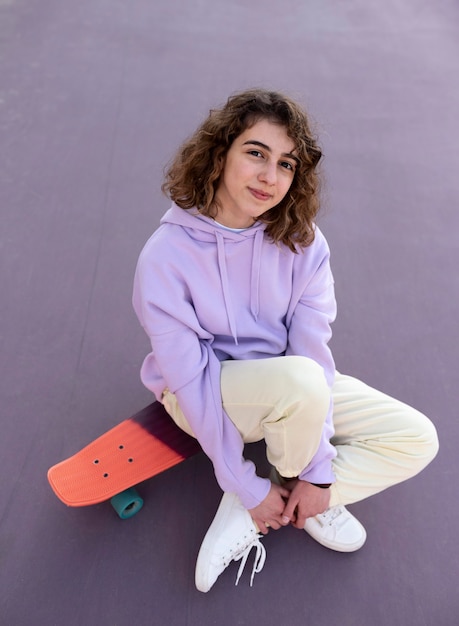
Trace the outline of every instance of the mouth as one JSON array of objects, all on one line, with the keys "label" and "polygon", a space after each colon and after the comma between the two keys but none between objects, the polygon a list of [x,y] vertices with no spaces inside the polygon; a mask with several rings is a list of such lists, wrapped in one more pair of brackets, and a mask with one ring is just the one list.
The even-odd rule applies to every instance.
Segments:
[{"label": "mouth", "polygon": [[250,192],[257,200],[266,201],[272,198],[272,195],[257,189],[251,188],[250,187],[248,188]]}]

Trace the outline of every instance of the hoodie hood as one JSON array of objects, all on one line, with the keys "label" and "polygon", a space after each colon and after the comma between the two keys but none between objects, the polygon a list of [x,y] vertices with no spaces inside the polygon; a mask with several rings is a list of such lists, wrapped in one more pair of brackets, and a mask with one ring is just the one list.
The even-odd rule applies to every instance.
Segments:
[{"label": "hoodie hood", "polygon": [[211,218],[201,215],[196,208],[184,210],[174,203],[161,220],[160,224],[172,224],[183,227],[190,237],[198,241],[207,242],[215,242],[217,250],[217,258],[226,312],[231,333],[236,345],[238,344],[237,325],[229,282],[225,247],[229,244],[236,244],[252,246],[250,290],[251,295],[250,302],[250,310],[256,322],[258,318],[260,305],[260,295],[259,290],[261,266],[261,255],[266,225],[257,221],[253,226],[241,231],[229,230],[221,226]]},{"label": "hoodie hood", "polygon": [[216,221],[211,218],[201,215],[196,208],[190,209],[183,209],[174,203],[162,218],[160,222],[162,224],[170,223],[184,227],[190,236],[197,240],[205,242],[215,241],[215,232],[217,231],[222,233],[228,241],[236,242],[242,242],[255,237],[258,232],[264,233],[266,225],[260,222],[256,222],[253,226],[238,232],[238,231],[229,230],[219,225]]}]

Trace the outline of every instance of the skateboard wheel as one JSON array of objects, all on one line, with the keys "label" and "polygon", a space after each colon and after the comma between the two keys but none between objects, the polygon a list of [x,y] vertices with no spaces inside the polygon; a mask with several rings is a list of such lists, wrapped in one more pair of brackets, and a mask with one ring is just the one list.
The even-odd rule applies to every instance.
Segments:
[{"label": "skateboard wheel", "polygon": [[110,501],[113,508],[121,519],[128,519],[135,515],[143,507],[143,500],[134,488],[130,488],[112,497]]}]

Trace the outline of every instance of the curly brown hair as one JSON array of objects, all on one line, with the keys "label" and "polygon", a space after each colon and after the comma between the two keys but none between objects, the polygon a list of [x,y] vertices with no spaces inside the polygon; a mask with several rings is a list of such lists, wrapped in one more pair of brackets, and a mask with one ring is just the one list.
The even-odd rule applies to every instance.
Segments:
[{"label": "curly brown hair", "polygon": [[211,217],[216,215],[215,197],[226,154],[235,139],[262,118],[286,127],[287,134],[294,142],[299,161],[290,190],[279,204],[262,214],[258,219],[266,224],[266,233],[275,243],[282,242],[294,252],[311,244],[314,239],[314,220],[319,210],[319,177],[316,169],[322,155],[312,131],[306,112],[294,101],[281,93],[259,89],[251,89],[231,96],[222,108],[211,110],[207,118],[196,131],[181,147],[166,172],[162,190],[167,195],[179,206],[184,209],[196,208],[201,214]]}]

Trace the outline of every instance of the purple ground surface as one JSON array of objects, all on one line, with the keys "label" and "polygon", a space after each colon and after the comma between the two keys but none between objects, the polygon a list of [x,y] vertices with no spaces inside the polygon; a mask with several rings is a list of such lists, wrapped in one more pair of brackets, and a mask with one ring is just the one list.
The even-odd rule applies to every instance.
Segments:
[{"label": "purple ground surface", "polygon": [[[1,322],[0,623],[6,626],[221,625],[458,626],[459,545],[456,533],[459,421],[457,417],[459,320],[459,140],[459,5],[456,0],[321,1],[221,0],[79,0],[0,0],[0,240]],[[141,515],[121,522],[108,505],[69,510],[53,496],[46,480],[46,469],[151,401],[137,373],[149,345],[130,308],[131,286],[137,255],[169,204],[159,191],[163,167],[181,141],[215,105],[224,101],[229,93],[253,85],[285,90],[305,103],[316,120],[325,153],[324,214],[320,223],[331,245],[339,308],[332,345],[339,370],[355,375],[427,413],[439,427],[441,454],[421,476],[351,508],[368,530],[368,542],[358,553],[345,555],[327,551],[301,532],[287,528],[266,538],[268,561],[250,589],[247,572],[235,589],[236,565],[230,566],[207,596],[194,590],[194,566],[199,545],[218,504],[220,494],[207,459],[201,455],[141,486],[146,503]]]}]

